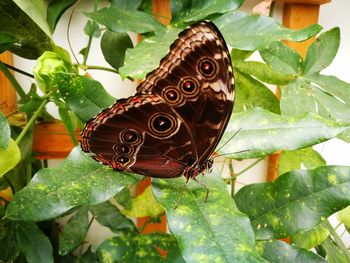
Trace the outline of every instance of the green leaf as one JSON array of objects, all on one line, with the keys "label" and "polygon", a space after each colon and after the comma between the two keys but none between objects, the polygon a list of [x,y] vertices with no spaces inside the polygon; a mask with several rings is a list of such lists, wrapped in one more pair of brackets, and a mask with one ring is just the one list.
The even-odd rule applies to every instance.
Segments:
[{"label": "green leaf", "polygon": [[[50,38],[38,25],[19,8],[16,4],[11,1],[0,1],[0,31],[9,35],[16,38],[16,44],[11,46],[9,50],[25,58],[34,59],[41,55],[45,50],[54,50],[54,45]],[[27,3],[31,6],[31,2],[22,0],[23,4]]]},{"label": "green leaf", "polygon": [[110,106],[114,103],[115,99],[107,93],[101,84],[97,81],[82,76],[69,74],[56,74],[55,79],[57,82],[60,93],[65,101],[70,110],[74,112],[83,122],[85,122],[102,111],[104,109]]},{"label": "green leaf", "polygon": [[347,227],[349,228],[350,226],[350,206],[347,207],[339,212],[337,215],[337,219]]},{"label": "green leaf", "polygon": [[[164,33],[159,33],[151,37],[147,38],[143,38],[142,42],[138,44],[135,48],[126,50],[125,65],[121,67],[119,73],[124,78],[130,76],[136,79],[143,79],[146,75],[148,73],[154,69],[159,65],[160,61],[165,55],[169,51],[169,47],[172,43],[177,37],[180,30],[174,27],[168,26]],[[142,67],[138,66],[142,64]]]},{"label": "green leaf", "polygon": [[283,115],[301,115],[307,113],[305,112],[310,112],[319,113],[317,106],[316,98],[315,93],[316,93],[315,88],[307,82],[301,79],[297,79],[281,89],[281,93],[282,91],[280,106],[281,104],[281,111]]},{"label": "green leaf", "polygon": [[4,221],[0,221],[0,261],[3,262],[13,262],[18,256],[20,252],[19,249],[17,242],[16,235],[15,226],[16,222],[10,221],[5,224],[4,225]]},{"label": "green leaf", "polygon": [[197,21],[203,20],[208,17],[212,15],[223,14],[229,11],[236,10],[243,2],[243,0],[224,0],[212,1],[208,0],[196,1],[184,0],[186,1],[175,0],[170,1],[171,5],[172,13],[172,24],[180,24]]},{"label": "green leaf", "polygon": [[88,20],[84,28],[84,33],[88,36],[94,37],[97,38],[101,36],[101,31],[98,24],[96,22],[89,20]]},{"label": "green leaf", "polygon": [[340,42],[340,29],[337,27],[326,32],[319,36],[316,40],[309,48],[306,56],[303,74],[308,75],[319,72],[327,67],[333,60],[338,50]]},{"label": "green leaf", "polygon": [[6,117],[5,117],[1,111],[0,112],[0,149],[7,150],[9,146],[11,133],[10,127]]},{"label": "green leaf", "polygon": [[277,240],[269,241],[262,241],[258,242],[258,248],[261,252],[263,257],[269,262],[274,263],[281,263],[279,262],[288,263],[306,263],[304,262],[313,263],[326,263],[327,261],[323,258],[314,253],[301,248],[294,247],[284,242]]},{"label": "green leaf", "polygon": [[165,212],[162,206],[158,203],[155,200],[151,190],[151,187],[147,187],[142,194],[139,195],[132,199],[131,208],[129,209],[125,209],[121,212],[126,215],[130,217],[144,217],[148,216],[154,218],[155,218],[165,213]]},{"label": "green leaf", "polygon": [[47,263],[54,262],[53,257],[53,250],[51,244],[49,240],[41,231],[35,223],[27,222],[17,222],[16,227],[16,232],[18,244],[21,251],[25,256],[28,263]]},{"label": "green leaf", "polygon": [[213,21],[218,27],[229,45],[234,48],[246,50],[256,50],[265,47],[269,44],[280,40],[303,41],[317,34],[321,29],[320,25],[315,25],[299,30],[292,30],[283,27],[270,17],[254,15],[248,15],[240,11],[236,11],[234,12],[228,12],[223,15],[213,19]]},{"label": "green leaf", "polygon": [[287,46],[281,42],[274,42],[264,49],[260,51],[260,55],[269,66],[273,69],[279,72],[284,72],[282,73],[293,75],[298,75],[302,73],[303,67],[303,60],[299,53],[293,49]]},{"label": "green leaf", "polygon": [[325,160],[322,157],[319,153],[311,148],[303,148],[305,149],[301,149],[293,151],[283,151],[283,152],[280,156],[278,171],[278,175],[283,174],[289,171],[294,170],[301,169],[302,165],[307,169],[314,169],[321,166],[325,166],[326,164]]},{"label": "green leaf", "polygon": [[[152,181],[153,191],[156,200],[163,205],[166,210],[169,230],[174,236],[178,242],[181,253],[186,262],[265,262],[258,255],[255,250],[255,244],[254,235],[248,218],[237,210],[236,205],[228,194],[226,185],[223,181],[218,171],[214,170],[213,172],[200,179],[201,183],[209,188],[209,197],[206,204],[206,189],[201,185],[192,180],[186,184],[184,178],[168,180],[162,179],[155,179]],[[178,207],[174,209],[178,202]]]},{"label": "green leaf", "polygon": [[295,76],[277,71],[276,71],[267,65],[261,62],[255,61],[250,61],[244,62],[238,61],[234,63],[234,67],[238,69],[240,71],[246,74],[253,76],[262,81],[266,83],[274,84],[279,85],[284,85],[295,79]]},{"label": "green leaf", "polygon": [[51,0],[47,9],[47,15],[46,20],[50,28],[51,32],[54,32],[55,28],[61,17],[64,13],[66,11],[77,1],[75,0]]},{"label": "green leaf", "polygon": [[69,134],[74,145],[77,145],[78,143],[76,139],[75,133],[75,129],[74,120],[73,122],[74,117],[73,113],[69,111],[65,104],[63,105],[58,107],[60,117],[65,127]]},{"label": "green leaf", "polygon": [[115,199],[117,203],[125,209],[130,209],[131,207],[132,200],[131,196],[131,192],[129,188],[130,187],[125,187],[125,188],[114,196]]},{"label": "green leaf", "polygon": [[249,57],[255,52],[253,51],[248,51],[244,50],[236,49],[233,48],[231,51],[231,59],[233,63],[243,61]]},{"label": "green leaf", "polygon": [[322,243],[329,235],[329,231],[320,224],[319,224],[314,227],[310,229],[305,231],[299,232],[291,236],[292,242],[295,246],[306,249],[310,249]]},{"label": "green leaf", "polygon": [[91,246],[83,255],[78,257],[75,262],[76,263],[99,263],[98,258],[96,254],[97,253],[92,252]]},{"label": "green leaf", "polygon": [[128,48],[133,48],[133,45],[130,38],[128,34],[124,32],[112,32],[107,30],[103,35],[101,39],[101,49],[104,57],[107,62],[113,67],[117,69],[122,66],[123,66],[125,58],[125,53]]},{"label": "green leaf", "polygon": [[68,221],[59,237],[59,255],[66,255],[80,245],[84,240],[86,236],[87,232],[89,228],[89,222],[88,211],[87,207],[83,206],[77,210],[73,216]]},{"label": "green leaf", "polygon": [[[119,236],[110,238],[105,241],[98,247],[97,252],[99,258],[101,262],[132,262],[136,263],[151,262],[185,262],[180,255],[176,242],[172,236],[162,233],[154,233],[146,235],[138,235],[127,233]],[[164,259],[156,248],[163,250],[168,251],[167,257]]]},{"label": "green leaf", "polygon": [[117,8],[128,10],[135,10],[140,9],[141,2],[144,2],[141,0],[131,0],[127,1],[123,0],[110,0],[112,6],[119,7]]},{"label": "green leaf", "polygon": [[15,43],[17,39],[12,36],[2,32],[0,32],[0,53],[4,52],[5,51],[10,49],[11,45]]},{"label": "green leaf", "polygon": [[236,70],[234,74],[235,78],[236,92],[235,91],[234,113],[238,112],[253,108],[254,107],[261,107],[275,113],[280,113],[278,100],[271,90],[270,90],[264,85],[250,76],[238,70]]},{"label": "green leaf", "polygon": [[5,150],[1,148],[0,149],[0,177],[2,176],[16,166],[19,162],[21,158],[21,153],[19,149],[17,144],[11,139],[10,139],[8,148]]},{"label": "green leaf", "polygon": [[50,219],[59,216],[73,208],[78,206],[89,205],[93,205],[107,200],[123,189],[125,186],[136,183],[142,177],[136,175],[123,172],[118,172],[100,164],[81,152],[77,146],[64,161],[59,165],[55,167],[42,169],[37,173],[29,184],[22,190],[16,193],[8,207],[6,212],[6,216],[14,220],[23,220],[40,221]]},{"label": "green leaf", "polygon": [[41,28],[41,30],[45,32],[47,36],[51,37],[51,32],[49,27],[46,21],[46,12],[47,8],[46,4],[44,0],[34,0],[30,1],[22,0],[13,0],[32,20],[33,21]]},{"label": "green leaf", "polygon": [[162,31],[164,26],[163,26],[151,15],[147,13],[140,11],[121,8],[112,5],[112,6],[105,8],[99,10],[94,12],[89,13],[85,13],[85,15],[94,21],[98,23],[107,27],[110,31],[115,32],[129,32],[129,31],[141,34],[145,33]]},{"label": "green leaf", "polygon": [[[337,78],[338,77],[316,74],[308,75],[303,78],[315,88],[320,89],[322,94],[326,94],[320,98],[316,97],[315,99],[317,104],[325,104],[324,108],[329,108],[325,112],[319,112],[325,116],[323,117],[334,119],[340,122],[348,121],[349,119],[347,107],[348,109],[350,106],[350,84]],[[347,142],[350,142],[350,130],[348,130],[337,136]],[[333,109],[331,103],[335,104]],[[345,112],[342,110],[345,109]]]},{"label": "green leaf", "polygon": [[133,221],[123,215],[118,208],[107,201],[96,205],[89,208],[91,212],[94,216],[97,221],[102,225],[107,227],[112,231],[116,233],[120,233],[122,231],[135,232],[137,231]]},{"label": "green leaf", "polygon": [[262,183],[249,185],[242,188],[235,196],[235,200],[240,211],[248,215],[253,225],[257,239],[261,239],[282,238],[310,228],[318,224],[337,211],[342,209],[350,204],[350,167],[342,166],[326,166],[311,170],[298,170],[289,172],[280,176],[274,181],[270,183]]},{"label": "green leaf", "polygon": [[[281,110],[284,115],[300,115],[309,112],[313,112],[325,118],[327,118],[340,123],[350,123],[350,104],[346,95],[350,92],[349,84],[336,87],[330,87],[325,85],[332,83],[331,82],[336,79],[328,76],[316,75],[306,76],[290,83],[282,89]],[[338,89],[342,87],[347,87],[342,92]]]},{"label": "green leaf", "polygon": [[220,150],[220,154],[228,155],[232,158],[252,158],[264,156],[279,150],[293,150],[310,146],[334,137],[341,132],[345,130],[348,126],[333,122],[311,113],[298,117],[281,116],[270,112],[260,108],[255,108],[245,112],[233,114],[220,143],[217,148],[226,143]]},{"label": "green leaf", "polygon": [[345,255],[341,251],[330,237],[328,237],[322,244],[323,248],[326,250],[327,256],[326,255],[327,262],[332,263],[347,263],[349,262]]}]

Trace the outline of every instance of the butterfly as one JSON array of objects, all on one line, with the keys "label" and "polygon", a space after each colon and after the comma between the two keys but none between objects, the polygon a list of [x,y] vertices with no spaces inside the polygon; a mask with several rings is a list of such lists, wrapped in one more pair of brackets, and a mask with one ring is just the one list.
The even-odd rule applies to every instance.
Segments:
[{"label": "butterfly", "polygon": [[170,47],[168,54],[162,59],[158,68],[148,74],[143,82],[138,85],[136,94],[126,99],[119,99],[110,108],[106,109],[87,122],[82,132],[81,146],[83,151],[91,153],[94,159],[117,170],[132,172],[147,176],[161,178],[173,178],[183,176],[188,180],[210,169],[213,164],[213,153],[223,134],[232,113],[234,94],[234,81],[230,55],[223,37],[216,26],[212,22],[202,21],[194,24],[180,33],[177,39]]}]

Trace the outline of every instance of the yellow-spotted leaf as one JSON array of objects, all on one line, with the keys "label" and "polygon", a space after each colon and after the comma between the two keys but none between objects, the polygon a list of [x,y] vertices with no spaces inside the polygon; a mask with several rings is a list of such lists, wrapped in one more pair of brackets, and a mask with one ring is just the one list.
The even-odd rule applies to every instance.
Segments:
[{"label": "yellow-spotted leaf", "polygon": [[142,194],[139,195],[132,200],[131,208],[123,210],[122,213],[130,217],[143,217],[148,216],[153,217],[157,217],[165,212],[163,208],[154,198],[152,192],[151,187],[147,187]]},{"label": "yellow-spotted leaf", "polygon": [[257,239],[283,238],[311,228],[322,222],[334,213],[350,205],[350,166],[324,166],[311,170],[295,170],[282,175],[272,182],[253,184],[244,187],[235,195],[235,200],[240,211],[248,215],[252,223]]}]

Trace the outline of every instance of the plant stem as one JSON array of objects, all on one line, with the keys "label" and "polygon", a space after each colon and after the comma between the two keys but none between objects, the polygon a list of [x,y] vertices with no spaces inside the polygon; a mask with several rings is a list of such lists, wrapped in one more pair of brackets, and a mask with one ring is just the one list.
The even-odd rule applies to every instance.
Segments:
[{"label": "plant stem", "polygon": [[0,59],[0,69],[4,74],[13,86],[14,87],[16,91],[22,99],[27,100],[28,100],[28,97],[21,86],[18,82],[14,77],[13,75],[3,62]]},{"label": "plant stem", "polygon": [[332,236],[337,246],[341,251],[350,263],[350,253],[340,237],[327,219],[323,222],[323,224],[330,233]]},{"label": "plant stem", "polygon": [[[112,72],[118,74],[119,74],[119,71],[115,69],[99,66],[91,65],[87,65],[79,64],[78,66],[83,69],[85,70],[87,69],[98,70],[102,70]],[[129,76],[126,78],[130,80],[130,81],[134,81],[135,79]]]},{"label": "plant stem", "polygon": [[[86,65],[87,60],[90,50],[93,37],[94,33],[92,30],[93,26],[92,27],[93,23],[93,20],[90,20],[91,25],[89,34],[88,39],[88,43],[86,49],[86,51],[84,56],[83,63],[81,64]],[[95,0],[94,2],[94,6],[93,10],[94,12],[97,11],[97,5],[98,1]]]},{"label": "plant stem", "polygon": [[234,172],[233,164],[233,160],[229,159],[228,168],[229,166],[230,175],[230,179],[231,192],[230,194],[232,199],[234,196],[235,188],[235,184],[237,176]]},{"label": "plant stem", "polygon": [[21,132],[19,136],[17,138],[15,142],[18,144],[20,143],[20,142],[23,138],[26,133],[31,127],[34,123],[35,121],[38,117],[40,113],[44,107],[48,102],[48,99],[44,99],[37,110],[35,112],[24,128]]}]

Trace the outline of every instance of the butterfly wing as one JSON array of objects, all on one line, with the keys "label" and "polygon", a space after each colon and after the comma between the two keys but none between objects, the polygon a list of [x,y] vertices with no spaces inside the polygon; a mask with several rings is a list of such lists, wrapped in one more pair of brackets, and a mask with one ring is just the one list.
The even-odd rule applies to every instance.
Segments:
[{"label": "butterfly wing", "polygon": [[161,60],[159,67],[147,75],[145,81],[140,84],[137,89],[140,93],[149,93],[156,94],[163,98],[178,114],[190,128],[193,139],[198,163],[201,164],[209,158],[220,140],[229,120],[233,108],[234,86],[234,82],[230,56],[227,46],[221,34],[214,24],[210,22],[204,21],[194,25],[180,33],[179,38],[171,45],[169,54]]},{"label": "butterfly wing", "polygon": [[192,150],[192,144],[189,140],[188,129],[186,126],[163,100],[156,95],[136,95],[126,100],[125,99],[119,100],[111,107],[103,111],[87,123],[82,133],[81,148],[86,152],[91,152],[96,160],[117,170],[124,170],[154,177],[164,177],[168,178],[181,176],[184,170],[187,166],[187,159],[193,155]]},{"label": "butterfly wing", "polygon": [[180,176],[188,169],[192,169],[195,165],[202,164],[209,158],[220,139],[228,122],[233,106],[233,78],[230,57],[224,40],[215,26],[209,22],[200,22],[183,31],[171,46],[168,55],[162,59],[159,67],[154,71],[148,74],[145,80],[138,86],[136,95],[127,99],[119,100],[111,107],[103,111],[87,123],[82,133],[81,147],[84,151],[93,153],[94,158],[104,164],[110,165],[113,169],[130,171],[153,177],[170,178]]}]

